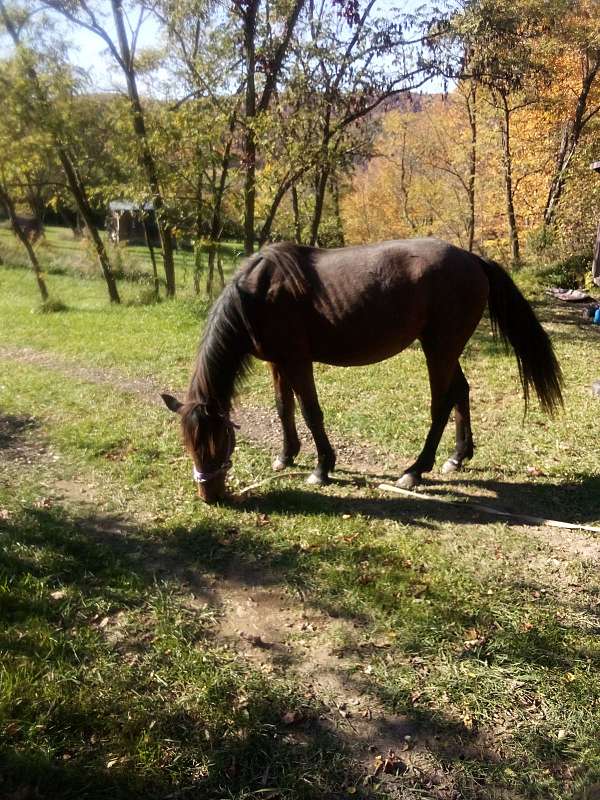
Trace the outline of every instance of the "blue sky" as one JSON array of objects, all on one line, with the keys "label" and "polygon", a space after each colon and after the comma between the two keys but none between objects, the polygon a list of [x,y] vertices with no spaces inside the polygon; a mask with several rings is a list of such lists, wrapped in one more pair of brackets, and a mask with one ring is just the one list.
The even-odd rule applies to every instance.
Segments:
[{"label": "blue sky", "polygon": [[[61,23],[65,38],[72,45],[71,56],[73,63],[82,68],[89,74],[92,87],[98,91],[114,91],[123,88],[123,80],[111,57],[106,51],[106,46],[98,36],[84,29]],[[155,18],[149,16],[145,21],[140,31],[137,48],[153,47],[159,44],[160,30]],[[431,5],[420,0],[407,0],[403,3],[396,0],[380,0],[376,7],[381,12],[393,13],[393,9],[400,7],[405,13]],[[108,32],[113,32],[111,14],[107,13],[104,19]],[[157,86],[143,86],[143,90],[147,92],[157,91]],[[109,6],[107,2],[104,7],[109,13]]]},{"label": "blue sky", "polygon": [[[96,87],[108,89],[116,84],[120,84],[119,75],[111,69],[107,70],[110,66],[110,59],[106,53],[106,46],[96,35],[83,29],[76,29],[70,27],[68,33],[69,40],[74,43],[73,58],[74,63],[89,71],[92,81]],[[153,18],[149,16],[144,23],[139,36],[139,47],[152,47],[157,44],[160,36],[159,26]],[[380,0],[376,7],[380,13],[389,10],[400,7],[407,13],[431,4],[420,0],[406,0],[402,2],[395,0]],[[106,22],[108,30],[112,30],[111,22],[107,17]]]}]

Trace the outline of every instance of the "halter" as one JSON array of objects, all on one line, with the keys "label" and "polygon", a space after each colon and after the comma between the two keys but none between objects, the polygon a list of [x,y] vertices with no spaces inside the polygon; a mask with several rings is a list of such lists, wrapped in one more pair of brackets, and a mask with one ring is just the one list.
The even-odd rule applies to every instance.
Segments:
[{"label": "halter", "polygon": [[203,472],[198,470],[193,463],[193,479],[196,483],[201,484],[209,482],[221,474],[226,473],[232,466],[231,456],[235,447],[235,436],[234,429],[240,427],[227,418],[225,420],[227,427],[228,443],[227,454],[223,463],[216,469],[209,472]]}]

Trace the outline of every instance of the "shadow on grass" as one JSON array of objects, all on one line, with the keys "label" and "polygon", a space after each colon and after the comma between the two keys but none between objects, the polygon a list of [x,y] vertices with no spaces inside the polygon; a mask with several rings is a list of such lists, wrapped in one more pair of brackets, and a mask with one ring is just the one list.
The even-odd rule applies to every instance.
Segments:
[{"label": "shadow on grass", "polygon": [[[222,544],[228,529],[199,529],[194,533],[205,542],[201,548],[183,540],[183,531],[173,531],[166,544],[150,532],[135,528],[114,517],[73,517],[58,508],[27,509],[19,518],[1,522],[0,573],[5,591],[0,597],[0,650],[4,667],[3,708],[0,717],[0,797],[14,798],[249,797],[337,798],[347,786],[359,785],[364,773],[349,759],[342,739],[319,724],[319,702],[303,695],[288,682],[263,675],[213,640],[208,625],[190,623],[182,634],[176,617],[157,621],[133,647],[107,639],[97,616],[125,610],[147,615],[149,599],[163,578],[203,587],[203,568],[232,570]],[[284,714],[294,711],[291,722],[284,722]],[[194,581],[189,582],[191,561]]]},{"label": "shadow on grass", "polygon": [[[344,675],[357,690],[378,698],[404,715],[400,722],[382,719],[350,736],[336,727],[316,697],[295,685],[292,671],[286,679],[258,674],[237,654],[224,649],[215,630],[202,622],[178,644],[162,644],[158,633],[133,645],[106,640],[97,619],[124,610],[145,614],[149,596],[163,580],[174,583],[203,602],[219,607],[213,577],[253,588],[285,584],[311,588],[309,602],[327,613],[364,623],[367,612],[346,606],[342,592],[333,584],[314,590],[318,576],[344,571],[346,581],[362,595],[360,606],[388,617],[390,625],[412,625],[406,653],[427,659],[437,647],[447,647],[455,633],[470,626],[491,631],[498,616],[498,600],[462,583],[453,588],[435,577],[428,579],[423,603],[415,605],[409,621],[396,614],[398,607],[412,599],[414,586],[424,583],[419,569],[375,540],[331,539],[314,551],[278,541],[263,528],[245,522],[236,527],[208,520],[192,528],[142,529],[119,517],[69,514],[59,507],[27,509],[16,519],[3,523],[5,545],[0,556],[6,589],[0,609],[0,650],[20,689],[5,699],[6,720],[0,755],[3,794],[30,791],[19,796],[102,798],[107,797],[236,797],[343,798],[348,787],[359,787],[358,795],[370,796],[375,790],[364,783],[365,769],[348,755],[347,745],[361,748],[365,761],[374,736],[384,737],[399,750],[407,734],[428,752],[432,765],[418,772],[398,763],[399,776],[388,776],[385,790],[392,798],[415,786],[420,791],[447,781],[438,797],[482,796],[460,783],[464,763],[485,780],[494,782],[500,755],[475,733],[440,711],[417,707],[393,685]],[[249,501],[244,508],[265,515],[280,513],[339,517],[341,510],[394,519],[421,527],[425,516],[432,531],[442,522],[472,524],[472,512],[413,500],[350,499],[306,491],[275,491]],[[598,667],[600,658],[579,652],[550,613],[532,635],[504,628],[476,653],[456,657],[566,669],[579,656]],[[69,673],[72,689],[49,694],[38,685]],[[384,566],[385,581],[362,581],[365,562]],[[289,710],[298,711],[290,725],[283,722]],[[105,672],[99,683],[93,676],[95,668]],[[167,676],[157,684],[155,674]]]},{"label": "shadow on grass", "polygon": [[[360,513],[375,517],[394,519],[408,525],[431,526],[448,522],[464,525],[480,525],[484,522],[503,522],[508,525],[521,526],[531,524],[524,520],[491,515],[469,507],[468,502],[491,506],[503,512],[583,524],[600,520],[600,476],[581,473],[571,480],[557,482],[549,480],[521,481],[482,479],[477,477],[478,469],[468,466],[465,471],[454,475],[452,479],[441,484],[425,476],[422,486],[426,494],[443,500],[457,500],[455,503],[434,502],[419,497],[418,490],[410,496],[353,497],[321,493],[313,489],[296,488],[268,490],[249,499],[243,507],[266,513],[333,515],[348,513]],[[353,476],[350,471],[340,470],[333,479],[333,485],[364,487],[366,482],[364,475]],[[368,480],[395,483],[397,474],[368,474]]]},{"label": "shadow on grass", "polygon": [[28,432],[39,428],[39,424],[34,418],[25,416],[5,414],[3,412],[0,416],[0,451],[5,451],[2,455],[3,459],[14,455],[9,451],[16,451]]},{"label": "shadow on grass", "polygon": [[[7,677],[0,742],[0,794],[7,797],[30,798],[235,797],[344,798],[349,787],[363,797],[378,796],[366,782],[366,768],[348,754],[350,749],[372,763],[368,748],[376,735],[399,747],[408,730],[429,737],[432,747],[453,733],[459,749],[471,735],[439,714],[406,718],[401,724],[384,720],[350,737],[336,725],[330,709],[296,682],[257,673],[238,655],[222,648],[209,629],[201,629],[180,644],[144,637],[132,647],[104,639],[97,615],[146,609],[149,594],[161,579],[180,580],[188,592],[190,571],[202,595],[206,570],[253,585],[283,578],[275,569],[303,571],[300,552],[293,548],[270,559],[270,549],[258,533],[242,547],[231,543],[232,528],[217,525],[153,532],[129,526],[116,517],[73,517],[56,508],[26,510],[21,518],[3,525],[0,567],[7,590],[0,608],[0,646]],[[387,779],[391,794],[408,786],[429,785],[438,773],[412,773],[400,759]],[[481,750],[479,756],[485,772],[488,755]]]}]

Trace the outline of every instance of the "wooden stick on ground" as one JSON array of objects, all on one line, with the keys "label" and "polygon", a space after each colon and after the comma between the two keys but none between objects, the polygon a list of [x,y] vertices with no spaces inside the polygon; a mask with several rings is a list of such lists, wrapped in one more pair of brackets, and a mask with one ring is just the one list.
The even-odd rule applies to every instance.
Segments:
[{"label": "wooden stick on ground", "polygon": [[246,487],[236,493],[238,497],[242,496],[263,485],[277,480],[281,480],[290,478],[303,477],[307,475],[306,471],[295,471],[291,472],[282,472],[268,477]]},{"label": "wooden stick on ground", "polygon": [[459,501],[448,498],[438,497],[404,489],[394,485],[385,483],[380,483],[375,487],[381,491],[396,493],[415,498],[469,508],[497,516],[519,520],[540,526],[545,526],[563,529],[580,530],[595,533],[600,533],[599,527],[559,521],[523,514],[516,514],[500,510],[490,506],[468,500],[464,501]]}]

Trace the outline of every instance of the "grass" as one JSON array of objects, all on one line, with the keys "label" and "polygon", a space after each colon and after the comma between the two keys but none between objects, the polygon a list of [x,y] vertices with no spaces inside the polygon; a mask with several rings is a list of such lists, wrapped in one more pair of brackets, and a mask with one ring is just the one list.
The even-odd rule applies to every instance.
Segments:
[{"label": "grass", "polygon": [[[151,306],[109,307],[100,281],[69,274],[50,276],[69,310],[57,315],[34,315],[35,287],[30,273],[4,269],[0,307],[4,366],[0,392],[0,794],[15,797],[84,798],[179,797],[218,798],[592,798],[600,780],[600,682],[598,546],[594,539],[504,523],[461,508],[410,498],[383,497],[350,475],[319,492],[298,484],[268,485],[244,504],[206,508],[194,500],[174,421],[161,407],[121,388],[117,374],[175,387],[185,385],[207,306],[182,290],[180,300]],[[594,411],[587,387],[596,377],[597,331],[541,304],[537,309],[552,333],[566,376],[566,413],[550,422],[533,409],[524,424],[513,362],[493,346],[484,323],[463,359],[471,383],[478,452],[470,470],[427,489],[457,497],[481,497],[518,510],[599,524],[600,504],[598,461],[590,435]],[[358,441],[381,450],[381,471],[395,452],[409,459],[422,442],[427,426],[427,383],[420,351],[412,348],[397,359],[359,370],[318,369],[318,385],[334,440]],[[225,630],[232,611],[225,601],[276,590],[287,598],[290,648],[282,654],[245,649]],[[269,475],[269,452],[245,440],[237,448],[232,483],[239,487]],[[389,772],[378,770],[368,744],[379,745],[395,724],[403,730]],[[244,401],[272,405],[271,389],[258,366],[245,389]],[[24,347],[47,354],[39,365],[20,356]],[[333,700],[321,681],[326,666],[335,687]],[[77,373],[64,368],[72,362],[86,368]]]}]

